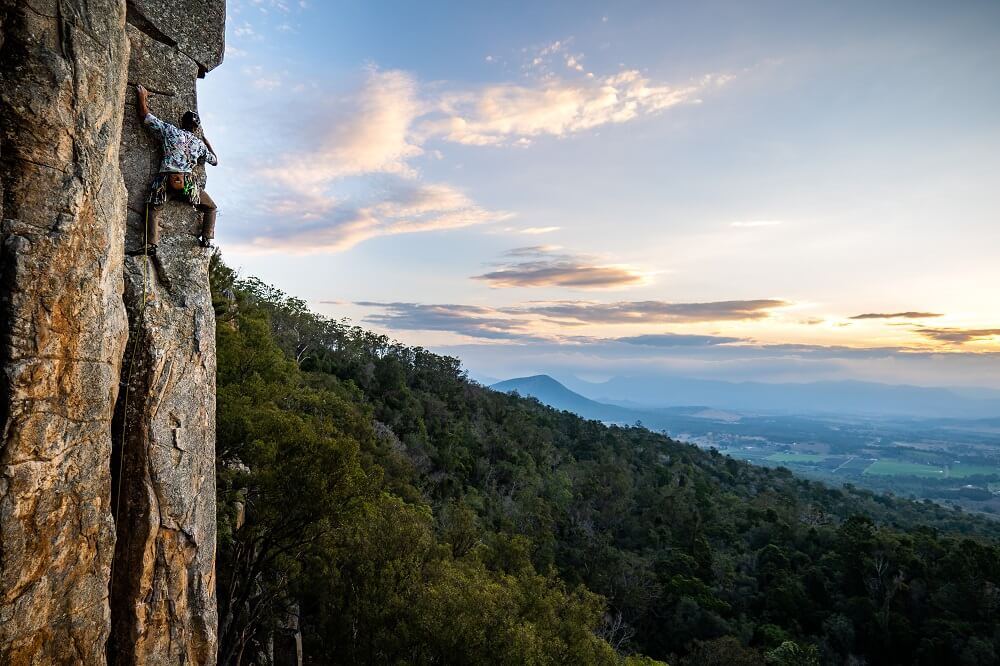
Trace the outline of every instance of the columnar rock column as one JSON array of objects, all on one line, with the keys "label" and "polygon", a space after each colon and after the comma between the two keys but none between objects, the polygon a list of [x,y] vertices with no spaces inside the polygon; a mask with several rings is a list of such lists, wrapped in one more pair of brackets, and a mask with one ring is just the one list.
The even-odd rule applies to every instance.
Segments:
[{"label": "columnar rock column", "polygon": [[124,31],[126,9],[122,0],[89,0],[85,3],[53,0],[0,0],[0,370],[0,647],[0,663],[5,665],[102,664],[109,623],[108,579],[114,544],[110,499],[111,417],[118,391],[120,363],[127,333],[121,295],[125,194],[118,165],[128,47]]},{"label": "columnar rock column", "polygon": [[[209,251],[197,245],[200,216],[190,205],[168,201],[158,214],[162,234],[155,259],[139,256],[125,259],[125,301],[130,323],[130,339],[122,366],[123,383],[114,426],[115,460],[122,464],[114,469],[118,537],[111,592],[112,628],[108,660],[114,664],[215,664],[217,617],[215,598],[215,323],[208,278]],[[195,79],[222,61],[225,4],[223,0],[129,1],[127,35],[131,48],[127,80],[149,88],[151,110],[159,117],[178,126],[184,111],[196,109]],[[129,89],[121,152],[121,167],[128,193],[126,247],[142,247],[145,222],[145,195],[159,165],[160,147],[136,117],[134,90]],[[203,170],[196,175],[204,183]]]}]

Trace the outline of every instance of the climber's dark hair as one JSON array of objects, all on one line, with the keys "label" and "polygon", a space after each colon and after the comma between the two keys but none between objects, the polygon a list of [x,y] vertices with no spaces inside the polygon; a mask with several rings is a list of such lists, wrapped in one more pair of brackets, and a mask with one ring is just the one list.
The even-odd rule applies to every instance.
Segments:
[{"label": "climber's dark hair", "polygon": [[197,113],[193,111],[186,111],[182,118],[182,128],[189,131],[196,129],[200,126],[200,119]]}]

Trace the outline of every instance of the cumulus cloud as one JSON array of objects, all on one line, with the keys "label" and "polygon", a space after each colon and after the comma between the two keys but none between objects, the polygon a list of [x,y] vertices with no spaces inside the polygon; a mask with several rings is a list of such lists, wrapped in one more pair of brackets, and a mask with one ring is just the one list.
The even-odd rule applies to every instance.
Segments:
[{"label": "cumulus cloud", "polygon": [[919,319],[940,317],[944,314],[927,312],[907,311],[908,312],[886,313],[866,313],[853,316],[849,318],[855,320],[904,319]]},{"label": "cumulus cloud", "polygon": [[604,289],[625,287],[644,283],[649,278],[645,274],[627,266],[603,263],[598,259],[586,256],[554,253],[558,248],[551,246],[529,246],[508,251],[508,256],[517,260],[504,264],[494,270],[472,278],[484,281],[496,288],[555,286],[583,289]]},{"label": "cumulus cloud", "polygon": [[275,165],[265,168],[262,175],[296,190],[316,190],[339,178],[363,174],[396,174],[406,176],[416,175],[408,161],[424,152],[411,138],[411,123],[422,107],[417,98],[417,84],[408,74],[398,71],[381,71],[372,69],[369,73],[363,88],[346,102],[346,108],[330,109],[335,115],[320,128],[308,127],[312,146],[298,148],[280,157]]},{"label": "cumulus cloud", "polygon": [[935,341],[947,343],[962,344],[969,342],[983,340],[988,340],[994,338],[1000,338],[1000,328],[988,329],[941,328],[918,327],[913,330],[920,335]]},{"label": "cumulus cloud", "polygon": [[791,302],[775,299],[758,299],[692,303],[674,303],[662,301],[626,301],[610,303],[602,303],[587,301],[562,301],[528,304],[508,311],[546,317],[558,321],[574,321],[595,324],[656,323],[685,323],[765,319],[770,316],[772,310],[789,306]]},{"label": "cumulus cloud", "polygon": [[[491,145],[527,145],[538,135],[561,136],[610,123],[620,123],[680,104],[698,102],[701,92],[726,82],[727,76],[712,75],[676,86],[657,82],[633,69],[593,79],[576,70],[583,56],[564,54],[565,43],[554,43],[542,57],[572,58],[571,79],[553,76],[533,81],[461,88],[444,83],[424,85],[406,71],[369,68],[358,91],[333,99],[307,99],[310,91],[304,89],[295,104],[307,104],[321,116],[292,126],[265,151],[267,162],[252,166],[255,199],[263,203],[260,210],[246,216],[247,223],[241,231],[244,247],[310,252],[343,250],[374,236],[463,227],[509,219],[510,213],[485,209],[455,186],[422,182],[417,159],[442,155],[431,142]],[[579,257],[550,257],[531,266],[526,261],[479,277],[496,286],[555,284],[583,288],[602,288],[641,283],[645,277],[628,267],[596,264]],[[253,81],[256,88],[271,89],[283,84],[280,78],[259,76]],[[524,228],[520,233],[542,235],[558,228],[537,226]],[[388,187],[376,179],[389,179]]]}]

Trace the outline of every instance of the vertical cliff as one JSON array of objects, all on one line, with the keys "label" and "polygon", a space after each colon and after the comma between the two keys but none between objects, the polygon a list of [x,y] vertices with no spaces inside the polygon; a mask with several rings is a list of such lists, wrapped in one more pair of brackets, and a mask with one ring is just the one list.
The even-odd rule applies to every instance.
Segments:
[{"label": "vertical cliff", "polygon": [[[161,240],[155,261],[143,256],[126,258],[124,299],[130,324],[130,338],[122,366],[123,383],[114,424],[115,464],[113,468],[118,534],[111,591],[112,627],[109,661],[115,664],[214,664],[217,626],[214,581],[216,524],[215,505],[215,325],[208,279],[209,251],[198,246],[199,215],[188,205],[169,201],[160,211]],[[128,3],[129,81],[151,89],[150,107],[157,116],[176,125],[185,111],[197,109],[195,80],[222,61],[224,2],[134,0]],[[159,167],[160,147],[136,116],[134,90],[129,89],[122,136],[121,170],[128,193],[126,247],[141,247],[144,237],[146,192]],[[203,170],[196,175],[204,185]]]},{"label": "vertical cliff", "polygon": [[222,61],[225,0],[0,0],[0,444],[0,664],[102,664],[106,655],[116,664],[214,664],[215,656],[214,321],[208,283],[208,251],[196,246],[197,214],[191,207],[169,202],[161,213],[162,235],[158,261],[123,256],[123,249],[141,244],[145,193],[159,161],[159,150],[139,123],[129,82],[142,83],[155,92],[150,101],[154,113],[175,125],[184,111],[196,108],[195,81]]},{"label": "vertical cliff", "polygon": [[0,664],[101,663],[108,630],[108,579],[114,541],[110,502],[111,419],[127,330],[121,294],[126,196],[119,170],[119,147],[123,117],[128,47],[124,32],[125,7],[116,0],[29,3],[0,1],[0,173],[2,237],[0,248],[0,428]]}]

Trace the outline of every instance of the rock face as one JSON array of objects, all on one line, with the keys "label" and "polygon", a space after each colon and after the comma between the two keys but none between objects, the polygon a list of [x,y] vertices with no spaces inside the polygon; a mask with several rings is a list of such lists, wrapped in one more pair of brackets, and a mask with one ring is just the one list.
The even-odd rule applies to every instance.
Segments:
[{"label": "rock face", "polygon": [[125,309],[121,298],[125,194],[118,166],[128,48],[124,32],[125,7],[115,0],[91,0],[83,14],[80,3],[0,1],[0,174],[2,233],[0,264],[0,428],[0,664],[101,664],[108,631],[108,580],[114,542],[110,500],[111,421],[126,333]]},{"label": "rock face", "polygon": [[[123,366],[123,387],[114,428],[116,447],[122,447],[120,531],[112,588],[112,641],[109,660],[116,664],[215,664],[217,621],[215,605],[215,324],[208,278],[209,251],[197,245],[200,217],[189,205],[170,201],[158,211],[161,237],[156,260],[141,256],[125,259],[125,302],[128,309],[131,335]],[[173,22],[149,11],[154,3],[146,2],[130,8],[127,36],[131,45],[129,80],[151,89],[150,108],[161,119],[178,125],[185,110],[196,109],[195,77],[220,61],[221,37],[211,51],[201,44],[198,62],[179,48],[197,42],[201,32],[184,33],[177,30],[200,31],[205,24]],[[145,195],[159,165],[160,147],[135,114],[135,93],[130,89],[122,139],[121,166],[128,193],[127,247],[142,247],[145,228]],[[222,3],[173,2],[168,6],[191,18],[195,9],[222,8]],[[217,31],[221,36],[222,12],[209,14],[218,18]],[[204,184],[204,173],[200,168],[197,176]]]},{"label": "rock face", "polygon": [[160,664],[214,664],[216,647],[214,422],[215,370],[214,319],[208,283],[208,251],[197,246],[198,213],[189,206],[171,202],[162,207],[159,258],[123,257],[123,249],[141,245],[144,228],[144,198],[160,157],[159,148],[138,121],[130,81],[151,89],[150,107],[162,119],[177,124],[183,111],[196,108],[195,80],[222,61],[225,0],[0,0],[0,284],[0,582],[0,664],[103,664]]}]

